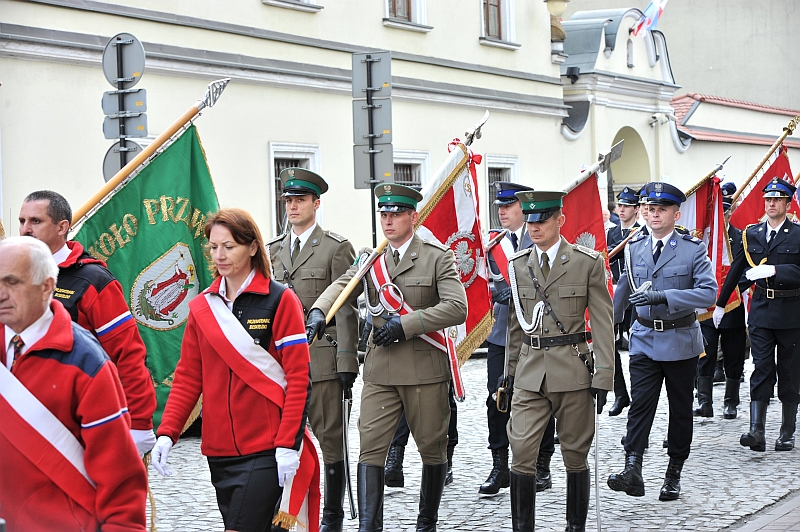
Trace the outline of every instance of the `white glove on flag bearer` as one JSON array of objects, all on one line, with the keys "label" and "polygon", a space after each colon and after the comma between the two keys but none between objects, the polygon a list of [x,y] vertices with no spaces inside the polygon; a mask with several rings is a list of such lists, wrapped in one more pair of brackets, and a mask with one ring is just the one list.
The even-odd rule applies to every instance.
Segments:
[{"label": "white glove on flag bearer", "polygon": [[721,321],[725,313],[725,309],[722,307],[716,306],[713,312],[712,318],[713,322],[715,328],[718,328]]},{"label": "white glove on flag bearer", "polygon": [[294,476],[300,464],[299,455],[298,451],[292,449],[282,448],[275,448],[275,456],[277,465],[279,485],[282,487]]},{"label": "white glove on flag bearer", "polygon": [[170,450],[174,444],[170,438],[166,436],[160,436],[157,441],[152,451],[152,464],[158,473],[164,476],[171,476],[172,474],[171,470],[167,467],[167,461]]},{"label": "white glove on flag bearer", "polygon": [[776,272],[775,266],[771,265],[764,264],[750,268],[746,273],[747,280],[754,281],[760,279],[768,278],[774,276]]},{"label": "white glove on flag bearer", "polygon": [[156,443],[156,437],[152,430],[143,430],[131,429],[130,433],[141,458],[142,457],[153,448]]}]

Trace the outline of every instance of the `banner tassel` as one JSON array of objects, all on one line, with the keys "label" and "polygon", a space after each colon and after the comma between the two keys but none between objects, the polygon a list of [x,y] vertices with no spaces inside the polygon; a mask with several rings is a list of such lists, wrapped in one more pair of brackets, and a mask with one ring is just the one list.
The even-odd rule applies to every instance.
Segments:
[{"label": "banner tassel", "polygon": [[143,458],[143,462],[145,467],[147,479],[147,494],[150,506],[150,523],[149,532],[157,532],[156,522],[157,516],[156,503],[155,498],[150,485],[149,478],[149,467],[151,463],[151,454],[147,453]]}]

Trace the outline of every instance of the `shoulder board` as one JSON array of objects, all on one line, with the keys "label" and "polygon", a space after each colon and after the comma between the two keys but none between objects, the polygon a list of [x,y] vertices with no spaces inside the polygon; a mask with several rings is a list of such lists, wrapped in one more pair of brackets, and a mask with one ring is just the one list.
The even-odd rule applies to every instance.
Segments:
[{"label": "shoulder board", "polygon": [[586,247],[578,244],[572,244],[572,249],[580,252],[594,259],[595,259],[601,254],[595,250]]},{"label": "shoulder board", "polygon": [[281,234],[266,242],[267,247],[272,245],[273,244],[278,242],[283,239],[286,235],[287,234]]},{"label": "shoulder board", "polygon": [[325,231],[324,234],[329,237],[341,243],[347,240],[346,238],[338,234],[331,231]]},{"label": "shoulder board", "polygon": [[629,241],[629,243],[635,243],[643,240],[649,235],[640,231],[638,234]]},{"label": "shoulder board", "polygon": [[520,257],[525,256],[529,254],[533,251],[533,248],[525,248],[527,249],[520,250],[515,253],[510,257],[507,259],[510,261]]},{"label": "shoulder board", "polygon": [[689,241],[695,244],[699,244],[703,241],[699,239],[690,234],[686,234],[682,236],[682,239],[685,240]]},{"label": "shoulder board", "polygon": [[504,229],[491,229],[487,232],[490,234],[492,234],[496,235],[506,230]]},{"label": "shoulder board", "polygon": [[426,244],[430,245],[439,249],[442,251],[447,251],[451,249],[447,246],[438,242],[425,239],[423,239],[423,243]]},{"label": "shoulder board", "polygon": [[760,225],[761,225],[762,222],[759,222],[755,223],[746,225],[745,230],[745,231],[751,228],[754,228]]},{"label": "shoulder board", "polygon": [[682,235],[686,235],[690,234],[687,228],[681,225],[680,225],[675,224],[675,229],[678,233]]}]

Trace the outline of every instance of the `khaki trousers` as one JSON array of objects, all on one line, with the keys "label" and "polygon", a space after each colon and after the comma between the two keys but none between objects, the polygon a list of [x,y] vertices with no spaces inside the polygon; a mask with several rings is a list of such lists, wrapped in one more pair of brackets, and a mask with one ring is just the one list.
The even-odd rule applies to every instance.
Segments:
[{"label": "khaki trousers", "polygon": [[566,392],[547,392],[546,378],[539,393],[516,389],[513,394],[510,420],[508,424],[508,433],[512,454],[512,468],[516,473],[532,476],[536,474],[536,463],[543,434],[551,416],[555,416],[562,455],[567,472],[578,472],[588,469],[587,457],[594,435],[594,403],[589,389]]},{"label": "khaki trousers", "polygon": [[380,385],[366,382],[363,387],[359,422],[360,442],[360,452],[359,463],[384,467],[387,454],[401,415],[405,411],[408,424],[418,448],[423,464],[436,465],[447,463],[446,452],[450,411],[448,399],[449,383],[444,382],[430,384],[397,386]]},{"label": "khaki trousers", "polygon": [[344,460],[343,451],[342,390],[340,382],[338,378],[329,380],[313,382],[308,417],[312,431],[319,443],[322,453],[323,464],[330,464]]}]

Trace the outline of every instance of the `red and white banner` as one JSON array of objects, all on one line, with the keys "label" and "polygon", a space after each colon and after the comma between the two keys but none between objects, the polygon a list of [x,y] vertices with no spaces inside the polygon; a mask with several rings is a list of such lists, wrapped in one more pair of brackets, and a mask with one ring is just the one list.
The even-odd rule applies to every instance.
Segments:
[{"label": "red and white banner", "polygon": [[486,251],[488,255],[491,255],[500,273],[507,284],[509,284],[508,263],[509,259],[514,253],[513,245],[510,239],[505,237],[508,231],[506,230],[499,231],[491,230],[488,235],[488,242],[486,245]]},{"label": "red and white banner", "polygon": [[[732,262],[732,255],[728,233],[724,218],[720,180],[716,175],[689,190],[687,194],[687,200],[681,205],[681,217],[679,222],[687,228],[692,235],[702,240],[707,245],[709,258],[714,269],[719,291],[723,286]],[[737,289],[731,296],[726,305],[726,310],[731,310],[741,304],[741,298]],[[714,307],[707,309],[700,309],[699,320],[702,321],[711,317]]]},{"label": "red and white banner", "polygon": [[[782,178],[793,184],[794,180],[788,157],[787,148],[782,145],[776,152],[771,164],[756,183],[748,186],[740,196],[736,206],[734,206],[730,222],[735,227],[744,230],[747,225],[760,222],[765,215],[765,206],[762,191],[773,178]],[[800,215],[800,206],[795,195],[787,212],[794,217],[795,221]]]},{"label": "red and white banner", "polygon": [[652,0],[645,9],[641,17],[633,27],[632,32],[634,36],[638,36],[639,33],[643,31],[651,31],[656,29],[659,20],[668,1],[669,0]]},{"label": "red and white banner", "polygon": [[479,215],[478,185],[475,166],[481,162],[481,156],[470,151],[460,142],[454,141],[452,151],[437,172],[422,190],[423,199],[418,208],[420,214],[417,233],[421,238],[438,242],[451,248],[455,254],[456,268],[466,291],[468,302],[468,315],[465,323],[445,331],[454,341],[459,361],[463,364],[488,336],[493,324],[491,298],[484,247]]}]

